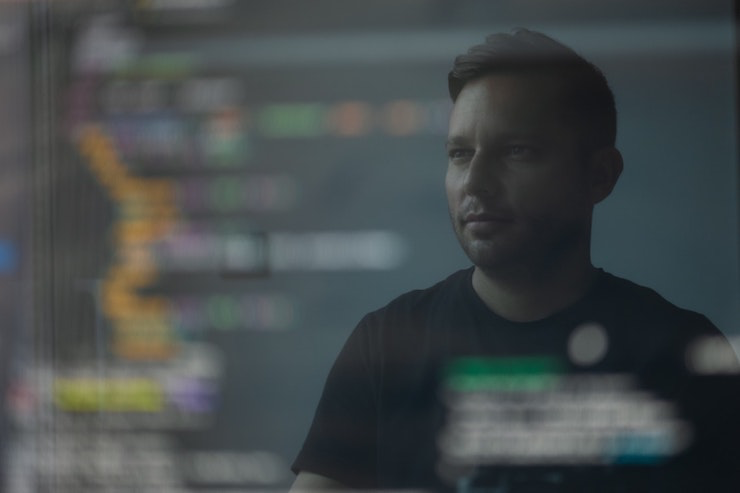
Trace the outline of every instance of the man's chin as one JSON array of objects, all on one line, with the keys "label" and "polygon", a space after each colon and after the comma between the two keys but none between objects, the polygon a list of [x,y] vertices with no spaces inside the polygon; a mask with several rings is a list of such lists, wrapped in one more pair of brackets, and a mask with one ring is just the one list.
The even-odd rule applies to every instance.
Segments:
[{"label": "man's chin", "polygon": [[516,249],[512,249],[506,248],[502,245],[482,245],[470,244],[463,248],[466,254],[473,264],[485,272],[491,271],[491,272],[508,270],[510,268],[520,260]]}]

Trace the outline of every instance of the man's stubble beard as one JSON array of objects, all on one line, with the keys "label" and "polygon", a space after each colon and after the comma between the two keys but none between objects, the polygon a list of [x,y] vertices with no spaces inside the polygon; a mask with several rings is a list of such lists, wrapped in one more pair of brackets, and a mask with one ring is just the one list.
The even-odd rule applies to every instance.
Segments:
[{"label": "man's stubble beard", "polygon": [[581,221],[573,220],[555,220],[551,218],[529,219],[525,223],[519,222],[507,227],[518,231],[502,231],[488,239],[472,238],[465,235],[464,225],[453,218],[453,229],[464,252],[474,265],[490,277],[497,278],[507,278],[513,276],[541,276],[546,275],[560,265],[569,254],[581,247],[589,248],[590,228]]}]

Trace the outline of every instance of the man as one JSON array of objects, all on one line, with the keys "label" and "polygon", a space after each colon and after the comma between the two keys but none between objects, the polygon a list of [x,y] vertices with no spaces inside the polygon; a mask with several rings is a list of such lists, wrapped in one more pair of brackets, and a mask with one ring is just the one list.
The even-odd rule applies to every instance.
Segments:
[{"label": "man", "polygon": [[[707,337],[721,337],[719,332],[704,316],[675,307],[653,291],[601,271],[590,262],[592,208],[610,194],[622,171],[622,157],[615,147],[616,113],[612,92],[600,71],[567,47],[539,33],[521,29],[509,34],[496,34],[457,58],[447,80],[454,105],[448,126],[446,191],[454,231],[474,267],[454,274],[430,288],[404,294],[385,307],[365,316],[348,340],[332,368],[307,439],[293,467],[299,473],[293,489],[356,488],[421,488],[431,490],[475,489],[476,476],[489,491],[575,491],[592,489],[595,481],[614,476],[610,468],[548,467],[524,475],[518,467],[482,467],[468,461],[469,471],[450,471],[445,462],[443,431],[449,421],[442,391],[446,369],[462,358],[492,358],[497,361],[519,361],[534,357],[554,361],[565,374],[634,375],[640,386],[666,399],[681,400],[690,376],[685,361],[688,348]],[[688,485],[681,474],[626,469],[614,491],[650,490]]]}]

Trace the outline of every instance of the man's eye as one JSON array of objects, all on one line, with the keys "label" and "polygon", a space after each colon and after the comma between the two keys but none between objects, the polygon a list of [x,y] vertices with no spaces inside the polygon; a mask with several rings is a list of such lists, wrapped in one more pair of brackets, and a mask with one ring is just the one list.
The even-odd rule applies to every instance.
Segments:
[{"label": "man's eye", "polygon": [[452,160],[460,160],[470,158],[473,154],[474,151],[470,149],[450,149],[448,152],[448,157]]},{"label": "man's eye", "polygon": [[534,157],[536,154],[536,149],[530,146],[526,145],[513,145],[506,148],[505,153],[507,156],[521,159]]}]

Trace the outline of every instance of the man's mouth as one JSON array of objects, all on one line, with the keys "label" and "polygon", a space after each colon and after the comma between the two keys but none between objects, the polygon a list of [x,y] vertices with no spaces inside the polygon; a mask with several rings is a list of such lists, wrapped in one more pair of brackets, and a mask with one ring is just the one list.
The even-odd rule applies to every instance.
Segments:
[{"label": "man's mouth", "polygon": [[474,213],[468,213],[463,216],[463,224],[474,224],[497,223],[509,223],[514,221],[513,216],[509,214],[501,212],[478,212]]}]

